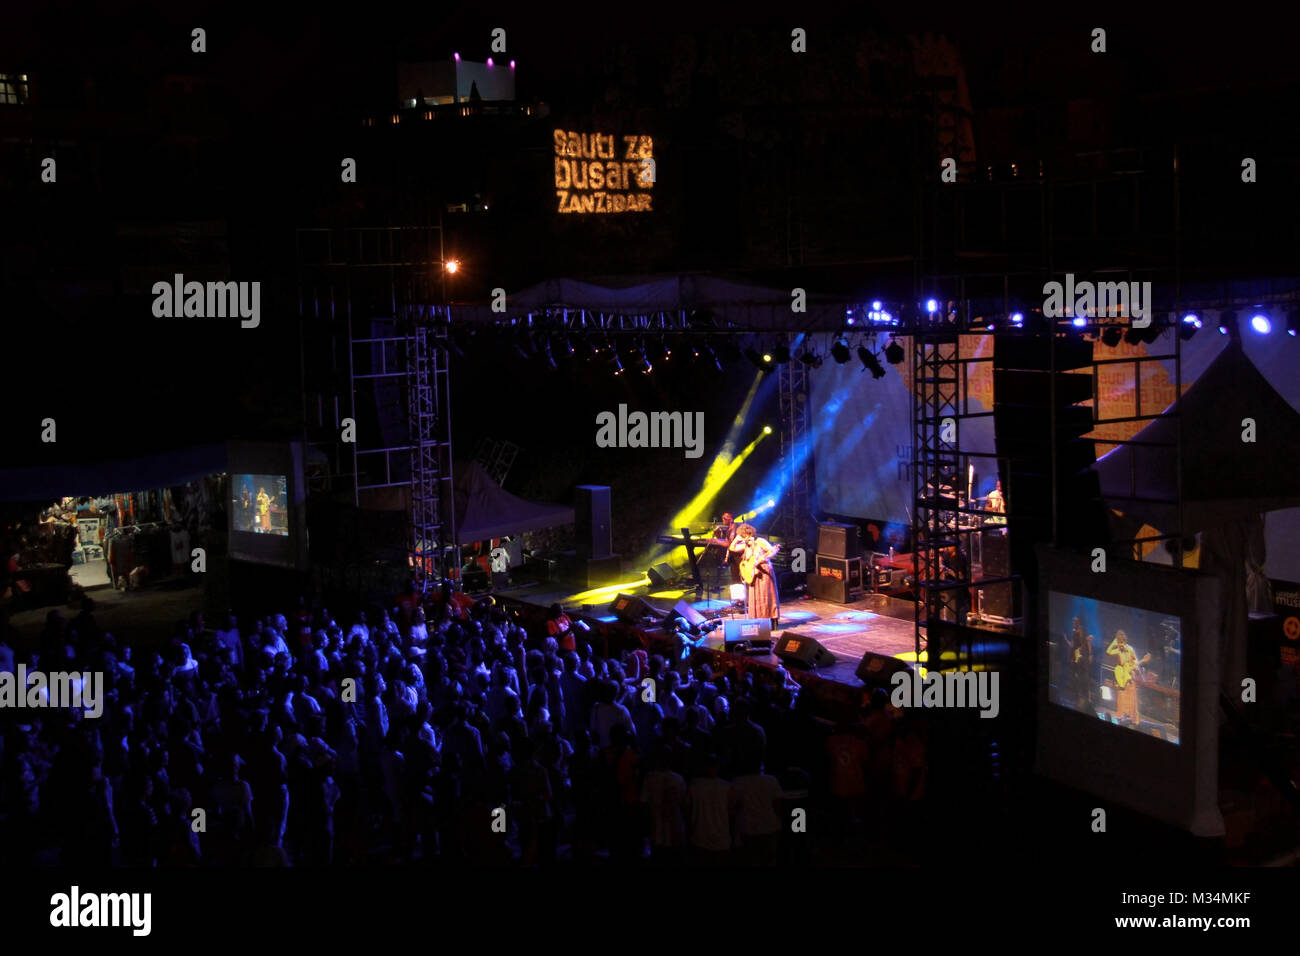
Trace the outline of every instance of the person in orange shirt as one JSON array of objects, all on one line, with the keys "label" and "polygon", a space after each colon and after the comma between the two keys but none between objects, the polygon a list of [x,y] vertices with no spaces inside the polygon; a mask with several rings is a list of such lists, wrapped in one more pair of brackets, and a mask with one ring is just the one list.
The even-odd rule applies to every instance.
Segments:
[{"label": "person in orange shirt", "polygon": [[555,638],[561,650],[576,650],[576,641],[573,632],[573,624],[559,603],[554,603],[550,606],[547,622],[547,635]]}]

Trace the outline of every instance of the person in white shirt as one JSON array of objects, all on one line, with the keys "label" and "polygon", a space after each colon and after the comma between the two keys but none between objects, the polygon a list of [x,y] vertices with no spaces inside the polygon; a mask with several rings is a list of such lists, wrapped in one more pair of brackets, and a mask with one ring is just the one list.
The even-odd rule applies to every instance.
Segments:
[{"label": "person in white shirt", "polygon": [[736,817],[738,842],[749,865],[774,865],[782,825],[777,806],[783,795],[783,789],[776,777],[761,772],[738,776],[732,783],[731,792]]},{"label": "person in white shirt", "polygon": [[616,702],[617,686],[613,681],[603,681],[598,689],[599,701],[593,708],[591,718],[591,731],[595,745],[600,749],[610,746],[610,732],[614,726],[622,726],[627,732],[629,739],[636,739],[636,728],[629,712],[623,705]]},{"label": "person in white shirt", "polygon": [[242,671],[244,667],[244,651],[236,617],[232,614],[226,618],[226,627],[215,631],[214,636],[218,645],[230,650],[233,664],[238,671]]},{"label": "person in white shirt", "polygon": [[684,779],[669,768],[667,754],[661,750],[653,758],[653,768],[643,782],[641,799],[649,808],[652,859],[662,862],[676,862],[686,848],[686,825],[687,791]]},{"label": "person in white shirt", "polygon": [[692,862],[701,865],[721,865],[727,863],[731,848],[731,788],[729,783],[718,776],[721,764],[717,754],[709,754],[704,762],[705,772],[691,781],[687,792],[689,815],[689,838]]}]

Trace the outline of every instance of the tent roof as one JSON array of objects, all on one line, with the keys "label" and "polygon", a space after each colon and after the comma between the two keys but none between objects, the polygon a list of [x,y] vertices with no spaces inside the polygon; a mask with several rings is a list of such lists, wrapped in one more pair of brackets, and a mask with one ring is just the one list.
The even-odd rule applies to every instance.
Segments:
[{"label": "tent roof", "polygon": [[500,488],[479,462],[455,464],[456,533],[460,542],[481,541],[574,522],[574,507],[530,501],[514,495]]},{"label": "tent roof", "polygon": [[[1300,471],[1294,465],[1300,458],[1300,414],[1274,389],[1245,354],[1239,341],[1232,341],[1172,407],[1133,437],[1134,441],[1158,443],[1166,447],[1118,446],[1097,463],[1103,494],[1116,509],[1161,529],[1176,525],[1176,505],[1132,501],[1131,497],[1177,500],[1180,480],[1184,509],[1184,533],[1194,532],[1222,521],[1300,505]],[[1242,441],[1245,419],[1255,423],[1255,442]],[[1176,443],[1181,434],[1181,463]]]}]

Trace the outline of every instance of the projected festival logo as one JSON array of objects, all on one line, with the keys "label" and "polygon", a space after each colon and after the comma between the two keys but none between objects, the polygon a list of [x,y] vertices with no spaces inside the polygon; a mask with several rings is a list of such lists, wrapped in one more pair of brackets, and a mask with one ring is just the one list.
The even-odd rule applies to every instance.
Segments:
[{"label": "projected festival logo", "polygon": [[652,138],[648,136],[574,132],[556,129],[554,133],[554,175],[558,212],[584,214],[652,212],[651,190],[655,185],[656,172]]}]

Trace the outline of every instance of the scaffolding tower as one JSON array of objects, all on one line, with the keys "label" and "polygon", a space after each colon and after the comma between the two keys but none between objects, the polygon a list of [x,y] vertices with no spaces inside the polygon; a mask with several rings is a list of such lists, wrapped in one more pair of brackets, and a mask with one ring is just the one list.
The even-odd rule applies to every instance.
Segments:
[{"label": "scaffolding tower", "polygon": [[449,367],[449,308],[431,303],[445,299],[440,225],[300,229],[297,235],[303,417],[309,444],[328,466],[314,478],[312,491],[350,499],[353,506],[396,492],[407,515],[407,533],[403,548],[417,587],[423,592],[434,579],[459,573],[459,553],[454,523]]},{"label": "scaffolding tower", "polygon": [[787,556],[794,548],[806,546],[809,526],[812,516],[813,473],[808,382],[808,367],[797,359],[778,365],[779,383],[780,448],[781,473],[785,478],[785,489],[774,523],[774,533],[783,537]]}]

